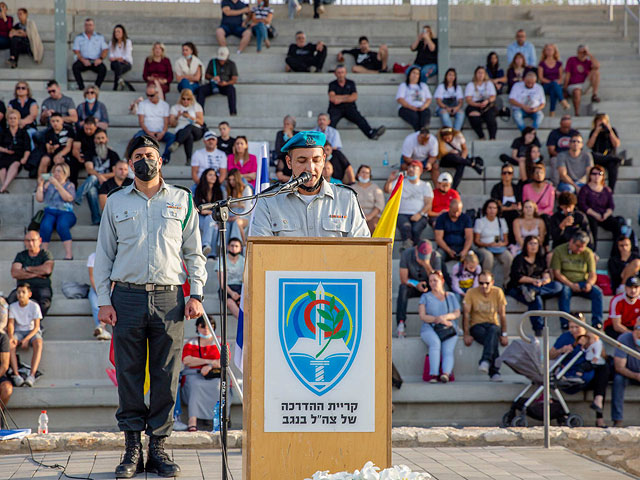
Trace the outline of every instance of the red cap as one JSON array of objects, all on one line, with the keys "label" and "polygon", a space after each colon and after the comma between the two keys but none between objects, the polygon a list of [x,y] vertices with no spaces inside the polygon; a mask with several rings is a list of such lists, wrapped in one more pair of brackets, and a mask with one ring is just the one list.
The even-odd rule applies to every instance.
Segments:
[{"label": "red cap", "polygon": [[41,413],[45,413],[46,415],[47,411],[46,410],[42,410]]},{"label": "red cap", "polygon": [[424,168],[424,166],[422,162],[418,160],[414,160],[409,164],[412,165],[416,165],[422,167],[420,168]]}]

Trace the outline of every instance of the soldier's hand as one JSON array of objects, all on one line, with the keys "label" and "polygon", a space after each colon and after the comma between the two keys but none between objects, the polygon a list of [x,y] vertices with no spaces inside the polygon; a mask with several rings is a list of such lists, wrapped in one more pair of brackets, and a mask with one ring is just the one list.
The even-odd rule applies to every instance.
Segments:
[{"label": "soldier's hand", "polygon": [[103,323],[115,326],[117,319],[116,313],[114,308],[110,305],[106,305],[99,308],[98,316],[98,320]]},{"label": "soldier's hand", "polygon": [[198,300],[190,298],[185,307],[185,318],[190,319],[198,318],[203,315],[204,315],[204,311],[202,303]]}]

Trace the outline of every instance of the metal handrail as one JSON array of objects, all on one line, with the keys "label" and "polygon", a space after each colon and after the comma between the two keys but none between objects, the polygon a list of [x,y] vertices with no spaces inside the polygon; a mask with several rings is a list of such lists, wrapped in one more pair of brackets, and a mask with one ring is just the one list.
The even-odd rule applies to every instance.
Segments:
[{"label": "metal handrail", "polygon": [[550,392],[549,388],[550,384],[549,353],[549,328],[547,322],[547,317],[559,317],[577,324],[589,332],[596,334],[605,342],[640,360],[640,352],[632,349],[607,335],[600,330],[592,326],[565,312],[558,311],[532,310],[524,313],[519,327],[521,339],[528,343],[532,343],[531,338],[525,334],[524,327],[525,320],[533,316],[542,317],[544,321],[543,334],[543,396],[544,402],[543,407],[544,437],[544,448],[550,448]]},{"label": "metal handrail", "polygon": [[623,34],[624,38],[628,38],[628,17],[630,16],[637,25],[638,23],[638,53],[640,56],[640,0],[637,0],[638,8],[638,15],[634,14],[630,6],[625,3],[624,8],[624,29]]}]

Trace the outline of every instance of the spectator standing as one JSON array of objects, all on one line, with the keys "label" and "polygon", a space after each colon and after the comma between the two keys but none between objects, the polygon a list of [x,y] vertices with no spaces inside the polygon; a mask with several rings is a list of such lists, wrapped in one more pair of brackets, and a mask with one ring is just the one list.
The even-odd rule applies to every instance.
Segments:
[{"label": "spectator standing", "polygon": [[486,70],[488,75],[495,87],[497,94],[502,94],[504,86],[507,82],[507,78],[503,69],[500,68],[499,63],[499,58],[496,52],[493,51],[488,54],[486,64]]},{"label": "spectator standing", "polygon": [[570,107],[568,102],[564,97],[562,85],[564,82],[564,74],[563,65],[559,58],[559,53],[556,44],[546,44],[543,49],[538,67],[538,78],[545,92],[550,98],[549,116],[554,118],[556,105],[559,102],[564,110],[568,110]]},{"label": "spectator standing", "polygon": [[105,104],[98,100],[100,91],[96,85],[90,85],[84,89],[84,102],[78,104],[76,108],[78,117],[78,121],[76,125],[78,129],[82,129],[87,118],[91,117],[95,119],[97,127],[107,131],[109,124],[109,120],[108,111]]},{"label": "spectator standing", "polygon": [[99,307],[98,304],[98,300],[93,272],[94,272],[95,258],[96,254],[92,251],[87,260],[87,264],[90,286],[88,297],[90,304],[94,321],[94,329],[93,336],[98,340],[111,340],[112,337],[106,328],[106,324],[99,321],[98,316]]},{"label": "spectator standing", "polygon": [[[61,115],[63,123],[72,126],[76,124],[78,120],[77,110],[76,112],[75,104],[71,98],[62,94],[59,84],[54,80],[50,80],[47,84],[47,92],[50,97],[44,100],[41,107],[40,124],[45,126],[49,126],[49,119],[55,112]],[[45,132],[40,132],[43,138]]]},{"label": "spectator standing", "polygon": [[460,200],[460,194],[454,189],[450,187],[453,182],[453,178],[449,172],[442,172],[438,177],[435,190],[433,191],[434,195],[431,208],[428,213],[430,225],[433,227],[438,216],[444,212],[448,212],[451,201],[455,199]]},{"label": "spectator standing", "polygon": [[304,32],[298,31],[295,35],[295,43],[289,45],[288,51],[285,61],[285,71],[302,72],[321,72],[327,55],[327,49],[323,42],[311,43],[306,43],[306,36]]},{"label": "spectator standing", "polygon": [[597,248],[598,238],[598,228],[599,226],[612,233],[614,239],[620,235],[621,218],[613,215],[615,205],[612,191],[604,185],[604,168],[598,165],[594,165],[589,172],[589,179],[586,185],[580,189],[578,196],[578,208],[587,215],[588,220],[591,232],[593,236],[594,248]]},{"label": "spectator standing", "polygon": [[[42,315],[38,304],[30,299],[32,294],[29,283],[18,285],[17,292],[17,301],[10,304],[9,308],[8,335],[11,340],[11,366],[14,373],[12,378],[14,383],[17,387],[24,385],[32,388],[36,381],[36,375],[41,359],[43,347],[43,342],[40,330]],[[31,346],[33,350],[29,375],[24,380],[18,371],[18,364],[16,352],[18,347],[27,350]]]},{"label": "spectator standing", "polygon": [[[9,101],[8,107],[19,112],[20,116],[19,124],[20,128],[24,128],[32,139],[37,131],[38,112],[39,108],[35,99],[33,99],[31,89],[28,83],[24,81],[20,81],[16,83],[14,91],[14,98]],[[33,139],[31,141],[31,149],[34,149]]]},{"label": "spectator standing", "polygon": [[478,257],[473,251],[469,251],[462,260],[456,263],[452,270],[451,282],[452,290],[462,298],[465,296],[467,291],[471,288],[478,287],[478,278],[482,270]]},{"label": "spectator standing", "polygon": [[515,41],[507,46],[507,61],[512,62],[516,54],[518,53],[522,54],[525,60],[525,65],[533,67],[537,66],[535,47],[531,43],[526,40],[526,32],[522,29],[520,29],[516,32]]},{"label": "spectator standing", "polygon": [[239,75],[235,62],[229,60],[229,49],[226,47],[219,47],[216,58],[209,60],[205,74],[205,79],[209,81],[198,88],[197,94],[198,102],[202,107],[204,112],[206,98],[211,95],[220,94],[226,96],[230,115],[233,116],[237,115],[237,105],[235,84],[237,83]]},{"label": "spectator standing", "polygon": [[439,248],[438,252],[443,261],[453,260],[462,261],[470,251],[473,243],[473,224],[471,218],[466,214],[462,212],[463,205],[461,200],[454,199],[450,203],[448,214],[441,214],[436,220],[434,230],[435,236],[435,240]]},{"label": "spectator standing", "polygon": [[534,70],[534,69],[527,67],[524,55],[520,53],[516,53],[508,68],[507,73],[507,81],[508,91],[510,92],[514,85],[519,82],[523,81],[527,73]]},{"label": "spectator standing", "polygon": [[624,285],[629,278],[637,276],[640,271],[640,256],[632,248],[632,243],[629,237],[622,235],[616,239],[616,245],[611,254],[608,261],[608,271],[612,289],[615,295],[624,292]]},{"label": "spectator standing", "polygon": [[331,119],[328,113],[320,113],[317,118],[317,126],[313,131],[318,131],[324,133],[328,142],[332,145],[334,149],[341,150],[342,148],[342,143],[340,134],[338,130],[330,125]]},{"label": "spectator standing", "polygon": [[[225,295],[228,309],[231,314],[238,319],[239,312],[245,262],[245,258],[242,252],[242,241],[237,237],[231,237],[228,243],[227,250],[227,291]],[[220,285],[221,283],[221,273],[218,271],[218,279]],[[219,297],[223,297],[223,293],[219,291]]]},{"label": "spectator standing", "polygon": [[262,44],[264,43],[267,48],[270,48],[270,42],[268,36],[268,28],[271,24],[273,17],[273,10],[269,5],[269,0],[260,0],[256,6],[251,8],[250,21],[251,22],[249,27],[256,38],[256,49],[259,54],[262,50]]},{"label": "spectator standing", "polygon": [[544,91],[541,85],[536,82],[537,77],[535,72],[531,71],[525,75],[524,81],[514,84],[509,96],[509,101],[512,106],[512,116],[521,133],[525,127],[524,118],[530,118],[533,120],[532,127],[536,130],[542,122],[544,115],[542,111],[546,103],[546,99]]},{"label": "spectator standing", "polygon": [[204,117],[202,107],[197,103],[194,95],[190,89],[185,88],[181,91],[178,103],[170,108],[169,125],[175,128],[175,141],[169,148],[170,152],[175,152],[182,144],[184,147],[187,165],[191,163],[194,142],[199,140],[203,137],[204,131]]},{"label": "spectator standing", "polygon": [[616,151],[621,143],[617,132],[615,128],[611,126],[610,120],[608,114],[604,113],[599,113],[595,115],[592,124],[592,129],[589,134],[589,138],[587,142],[587,147],[591,149],[595,165],[601,165],[607,170],[608,176],[608,184],[612,191],[614,191],[617,180],[619,166],[620,166],[623,160],[616,155]]},{"label": "spectator standing", "polygon": [[102,84],[107,72],[106,66],[103,63],[108,53],[108,46],[103,35],[95,32],[95,24],[93,19],[87,18],[84,23],[84,32],[75,37],[73,45],[73,51],[76,56],[76,60],[72,66],[73,74],[79,89],[84,90],[84,82],[82,76],[82,72],[90,70],[98,74],[95,83],[99,88]]},{"label": "spectator standing", "polygon": [[438,155],[439,161],[432,171],[432,176],[439,174],[439,168],[455,168],[452,187],[457,189],[462,179],[465,167],[470,167],[476,171],[481,176],[484,170],[484,160],[480,157],[470,157],[464,136],[461,131],[456,131],[450,127],[442,127],[438,133]]},{"label": "spectator standing", "polygon": [[[464,113],[462,110],[464,99],[462,89],[457,83],[457,74],[455,69],[451,68],[446,71],[443,83],[439,84],[435,90],[434,97],[437,105],[436,114],[439,116],[443,126],[452,127],[456,130],[461,131],[464,121]],[[455,117],[452,123],[451,116]]]},{"label": "spectator standing", "polygon": [[480,66],[475,69],[472,81],[468,83],[465,89],[465,97],[467,104],[466,115],[472,128],[480,140],[484,140],[485,138],[482,128],[482,121],[484,121],[488,130],[490,139],[495,140],[497,130],[495,101],[497,93],[493,84],[488,78],[485,68]]},{"label": "spectator standing", "polygon": [[331,81],[328,88],[329,104],[328,112],[330,116],[330,121],[334,128],[343,117],[356,124],[367,138],[376,140],[385,133],[386,129],[384,125],[374,129],[370,125],[358,109],[355,102],[357,101],[358,95],[355,82],[346,78],[347,73],[344,65],[337,65],[334,74],[337,80]]},{"label": "spectator standing", "polygon": [[524,242],[527,237],[532,236],[538,239],[540,247],[541,253],[544,253],[544,245],[546,244],[547,234],[546,226],[538,211],[538,205],[532,200],[524,200],[522,212],[519,218],[515,219],[513,226],[515,240],[515,244],[512,245],[516,247],[517,254],[524,249]]},{"label": "spectator standing", "polygon": [[222,14],[222,18],[220,26],[216,30],[216,38],[220,46],[227,46],[226,38],[230,35],[240,38],[240,43],[237,52],[239,55],[249,43],[251,38],[251,30],[243,26],[243,15],[252,13],[250,7],[240,0],[222,0],[221,4]]},{"label": "spectator standing", "polygon": [[[568,192],[563,192],[558,197],[558,210],[549,218],[549,230],[554,248],[570,241],[570,240],[577,231],[583,231],[587,233],[587,236],[591,237],[589,226],[585,215],[575,208],[577,204],[577,199],[576,195]],[[590,238],[588,247],[592,248],[593,244]]]},{"label": "spectator standing", "polygon": [[[603,295],[601,290],[596,284],[596,265],[594,253],[587,245],[590,239],[587,233],[582,231],[576,231],[568,244],[563,244],[554,248],[551,262],[554,278],[563,284],[562,290],[559,302],[559,310],[570,313],[570,303],[573,295],[589,298],[591,302],[592,320],[592,325],[597,328],[602,328],[603,304]],[[567,321],[561,318],[561,325],[563,329],[567,329]]]},{"label": "spectator standing", "polygon": [[593,93],[591,97],[591,102],[595,103],[599,103],[598,91],[600,80],[600,65],[598,61],[588,49],[587,45],[579,45],[577,49],[577,56],[570,57],[567,61],[564,79],[564,88],[573,101],[575,116],[579,116],[582,96],[592,87]]},{"label": "spectator standing", "polygon": [[478,251],[484,272],[492,272],[495,259],[502,264],[503,274],[503,287],[507,283],[513,259],[511,252],[507,248],[509,244],[508,237],[509,230],[506,221],[501,215],[501,204],[497,200],[489,199],[484,204],[482,208],[482,217],[476,219],[474,225],[474,242],[479,249]]},{"label": "spectator standing", "polygon": [[546,180],[546,170],[543,163],[538,163],[533,165],[533,173],[531,177],[531,182],[525,184],[522,188],[522,201],[532,201],[537,207],[537,212],[542,216],[549,216],[553,215],[556,195],[556,191],[552,184]]},{"label": "spectator standing", "polygon": [[191,163],[191,177],[195,185],[198,184],[205,170],[210,169],[214,169],[221,184],[225,181],[227,174],[227,158],[226,154],[217,148],[218,144],[218,139],[213,131],[208,130],[203,137],[205,147],[194,152]]},{"label": "spectator standing", "polygon": [[173,68],[175,78],[178,83],[177,88],[180,93],[183,89],[188,89],[195,93],[199,89],[203,74],[203,65],[201,61],[197,56],[198,52],[196,46],[191,42],[182,43],[182,56],[175,61]]},{"label": "spectator standing", "polygon": [[516,241],[513,235],[513,223],[520,213],[522,209],[522,186],[517,182],[513,183],[514,171],[513,165],[504,164],[501,169],[501,181],[497,183],[492,187],[490,195],[491,198],[500,202],[502,206],[502,213],[510,232],[509,237],[511,245]]},{"label": "spectator standing", "polygon": [[108,56],[111,63],[111,69],[114,73],[114,81],[113,90],[123,90],[127,88],[131,91],[135,91],[134,87],[127,81],[123,78],[125,73],[131,70],[133,62],[132,53],[132,42],[128,37],[125,27],[119,24],[114,27],[111,40],[108,46]]},{"label": "spectator standing", "polygon": [[409,134],[404,140],[401,151],[402,162],[401,166],[401,170],[406,170],[413,161],[419,161],[425,170],[431,172],[432,179],[436,178],[434,166],[439,154],[439,145],[438,140],[435,136],[431,135],[428,128],[424,127],[420,131]]},{"label": "spectator standing", "polygon": [[[429,356],[429,383],[435,383],[439,382],[448,383],[451,377],[454,366],[454,352],[458,337],[456,326],[456,321],[460,316],[460,305],[456,295],[450,292],[445,292],[444,287],[445,282],[443,272],[436,270],[430,273],[428,277],[430,291],[421,295],[419,306],[419,315],[423,323],[421,327],[420,335],[424,343],[428,346]],[[443,331],[451,331],[447,338],[443,338]],[[442,365],[439,359],[442,355]]]},{"label": "spectator standing", "polygon": [[[51,305],[52,293],[51,282],[50,278],[54,265],[53,255],[47,250],[42,248],[42,239],[37,231],[30,230],[25,233],[24,240],[25,250],[16,254],[11,267],[11,276],[16,280],[17,284],[28,283],[31,288],[33,300],[39,305],[42,314],[45,317]],[[17,288],[9,294],[7,301],[11,304],[17,300]]]},{"label": "spectator standing", "polygon": [[50,115],[49,120],[50,128],[46,130],[44,137],[45,152],[40,161],[38,169],[38,177],[47,172],[52,162],[56,165],[70,163],[69,158],[73,144],[74,139],[71,128],[65,126],[62,119],[62,115],[56,112]]},{"label": "spectator standing", "polygon": [[633,331],[636,321],[640,316],[640,278],[634,275],[626,279],[622,286],[622,292],[614,296],[611,300],[609,310],[609,316],[604,325],[604,332],[609,336],[617,340],[620,335]]},{"label": "spectator standing", "polygon": [[164,164],[169,164],[171,153],[170,147],[175,140],[175,134],[168,131],[169,123],[170,109],[168,103],[160,98],[159,92],[156,86],[152,84],[147,86],[146,93],[147,99],[139,103],[137,113],[140,129],[133,137],[144,135],[154,138],[159,142],[165,142],[166,146],[162,156]]},{"label": "spectator standing", "polygon": [[17,11],[19,22],[15,24],[9,33],[10,43],[10,56],[7,62],[10,68],[17,68],[20,54],[32,54],[35,63],[41,63],[43,58],[44,50],[42,42],[36,25],[33,20],[28,19],[28,12],[26,8],[19,8]]},{"label": "spectator standing", "polygon": [[325,161],[325,165],[331,163],[333,171],[332,177],[347,185],[352,185],[356,181],[354,170],[346,156],[339,150],[334,149],[330,142],[326,141],[323,148],[326,156]]},{"label": "spectator standing", "polygon": [[[223,194],[221,186],[221,182],[214,168],[206,168],[200,177],[195,190],[194,197],[194,203],[199,209],[202,204],[212,203],[223,199]],[[213,210],[199,210],[199,228],[202,240],[203,255],[206,257],[212,256],[217,258],[218,248],[218,231],[217,224],[212,216]]]},{"label": "spectator standing", "polygon": [[416,66],[408,68],[405,81],[399,85],[396,95],[396,102],[399,104],[398,109],[398,115],[404,120],[416,131],[428,126],[430,122],[431,114],[429,107],[432,97],[428,87],[426,83],[420,82],[420,69]]},{"label": "spectator standing", "polygon": [[290,115],[286,115],[283,120],[283,128],[276,133],[275,144],[275,148],[271,153],[274,158],[275,156],[276,168],[276,176],[279,181],[284,183],[290,180],[292,172],[290,168],[286,164],[286,154],[281,151],[284,144],[296,134],[299,132],[295,130],[296,124],[296,119]]},{"label": "spectator standing", "polygon": [[437,74],[438,60],[438,55],[437,46],[438,42],[437,38],[434,38],[432,29],[429,25],[425,25],[416,39],[411,45],[411,50],[417,53],[414,62],[414,64],[420,67],[421,74],[420,81],[426,83],[427,79]]},{"label": "spectator standing", "polygon": [[240,173],[244,182],[255,188],[255,184],[257,171],[257,159],[255,155],[249,153],[248,148],[248,139],[244,136],[238,136],[235,140],[232,154],[228,156],[227,169],[229,172],[233,169],[237,169]]},{"label": "spectator standing", "polygon": [[113,177],[108,179],[103,183],[100,186],[98,190],[98,197],[101,211],[104,210],[108,194],[116,188],[127,186],[133,183],[133,179],[128,176],[129,170],[128,161],[121,159],[119,159],[112,168]]},{"label": "spectator standing", "polygon": [[229,122],[223,121],[218,124],[218,127],[220,134],[218,138],[218,148],[226,154],[227,156],[233,153],[233,147],[235,143],[236,138],[231,136],[230,133],[231,132]]},{"label": "spectator standing", "polygon": [[154,42],[151,50],[151,54],[146,58],[143,71],[143,80],[147,83],[147,87],[153,85],[160,89],[162,93],[162,100],[170,89],[170,85],[173,80],[173,72],[170,60],[166,56],[166,49],[164,44],[160,42]]},{"label": "spectator standing", "polygon": [[7,128],[0,131],[0,194],[9,193],[8,188],[20,170],[27,162],[31,153],[29,137],[25,129],[20,127],[20,114],[17,110],[10,109],[7,114]]},{"label": "spectator standing", "polygon": [[356,182],[352,187],[354,191],[358,194],[358,201],[363,211],[367,225],[372,234],[377,226],[378,221],[385,206],[385,201],[384,194],[381,188],[371,181],[371,168],[367,165],[361,164],[356,173]]},{"label": "spectator standing", "polygon": [[368,38],[365,36],[361,36],[358,41],[360,47],[352,49],[343,49],[337,56],[338,63],[344,63],[344,54],[348,54],[354,57],[355,64],[352,68],[352,73],[382,73],[387,71],[388,49],[385,44],[381,44],[378,52],[371,50]]},{"label": "spectator standing", "polygon": [[484,271],[479,276],[479,286],[468,290],[464,299],[464,313],[463,318],[464,342],[467,347],[471,346],[474,340],[484,346],[478,369],[482,373],[487,373],[492,381],[498,382],[502,381],[496,361],[499,355],[498,345],[506,346],[508,342],[506,315],[506,300],[503,290],[494,286],[493,273]]},{"label": "spectator standing", "polygon": [[578,133],[571,137],[569,150],[558,155],[558,175],[560,180],[558,186],[558,192],[568,191],[577,194],[583,186],[587,183],[590,169],[594,164],[592,155],[583,148],[583,141],[582,136]]},{"label": "spectator standing", "polygon": [[[613,383],[612,398],[612,419],[614,423],[614,427],[621,427],[623,423],[624,392],[628,384],[636,385],[640,384],[640,360],[627,354],[619,349],[616,349],[614,358],[615,374]],[[640,316],[636,321],[632,332],[628,332],[621,335],[618,339],[622,344],[640,353]]]}]

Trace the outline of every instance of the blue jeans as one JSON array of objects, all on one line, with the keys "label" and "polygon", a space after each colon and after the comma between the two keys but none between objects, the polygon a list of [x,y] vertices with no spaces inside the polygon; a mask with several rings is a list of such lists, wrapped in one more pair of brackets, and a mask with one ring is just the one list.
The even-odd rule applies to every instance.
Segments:
[{"label": "blue jeans", "polygon": [[473,325],[470,329],[470,333],[474,340],[483,345],[483,352],[479,363],[485,361],[489,363],[489,376],[499,373],[499,369],[495,365],[495,361],[499,355],[499,338],[501,331],[501,327],[498,325],[490,323],[482,323]]},{"label": "blue jeans", "polygon": [[413,221],[410,219],[412,215],[398,214],[397,227],[400,231],[402,241],[403,240],[411,239],[416,246],[419,243],[421,235],[428,223],[428,217],[423,216],[417,221]]},{"label": "blue jeans", "polygon": [[98,178],[94,175],[87,176],[87,178],[78,189],[76,193],[75,203],[80,205],[85,194],[90,208],[92,223],[94,225],[100,225],[101,214],[98,196],[98,191],[99,183]]},{"label": "blue jeans", "polygon": [[640,385],[640,383],[616,372],[613,382],[612,390],[611,413],[612,421],[623,421],[624,394],[626,386],[630,384],[636,385]]},{"label": "blue jeans", "polygon": [[88,294],[88,298],[90,303],[92,314],[94,320],[95,328],[100,327],[100,323],[98,319],[99,306],[98,305],[98,299],[96,291],[91,287]]},{"label": "blue jeans", "polygon": [[421,67],[415,64],[410,66],[407,70],[409,70],[414,67],[420,68],[421,74],[420,82],[426,83],[428,78],[435,76],[438,72],[437,64],[427,64]]},{"label": "blue jeans", "polygon": [[521,132],[525,127],[524,118],[530,118],[533,120],[532,127],[536,129],[538,128],[544,117],[542,110],[538,111],[534,113],[525,113],[522,109],[518,107],[512,106],[512,117],[518,128]]},{"label": "blue jeans", "polygon": [[76,215],[72,212],[46,207],[44,210],[44,215],[40,225],[40,232],[43,242],[49,243],[54,229],[57,231],[59,236],[62,241],[72,240],[70,230],[76,222]]},{"label": "blue jeans", "polygon": [[439,108],[436,108],[436,113],[440,118],[443,126],[448,127],[452,127],[456,130],[460,131],[463,125],[465,116],[464,111],[461,109],[456,113],[454,118],[454,122],[452,122],[450,114],[445,110]]},{"label": "blue jeans", "polygon": [[252,31],[256,39],[256,48],[259,53],[261,51],[263,42],[267,39],[268,32],[267,27],[264,23],[259,23],[252,27]]},{"label": "blue jeans", "polygon": [[458,339],[457,335],[450,338],[442,342],[434,330],[431,324],[423,323],[420,334],[421,338],[428,347],[429,353],[429,357],[430,375],[434,376],[438,376],[440,371],[440,358],[442,355],[442,374],[451,375],[454,365],[454,353],[456,344]]},{"label": "blue jeans", "polygon": [[[576,190],[572,184],[566,183],[562,181],[559,181],[558,185],[557,190],[558,193],[567,192],[577,194]],[[583,184],[585,183],[576,182],[576,183],[580,188],[585,185]]]},{"label": "blue jeans", "polygon": [[200,85],[200,84],[196,82],[191,82],[185,78],[184,78],[179,82],[177,87],[179,92],[180,92],[185,89],[188,89],[191,90],[195,95]]},{"label": "blue jeans", "polygon": [[[171,155],[169,148],[175,141],[175,134],[171,132],[167,131],[164,135],[161,141],[166,143],[165,149],[162,156],[164,163],[169,163]],[[135,138],[146,134],[143,130],[139,130],[134,136]]]},{"label": "blue jeans", "polygon": [[208,246],[211,248],[213,253],[217,256],[218,237],[218,228],[216,223],[211,215],[199,215],[199,229],[201,234],[202,242],[202,247]]},{"label": "blue jeans", "polygon": [[[592,326],[597,327],[602,325],[603,311],[603,295],[601,290],[597,285],[593,285],[591,290],[588,292],[573,292],[569,286],[563,284],[559,302],[559,309],[564,312],[569,313],[571,312],[571,299],[573,295],[575,295],[590,299],[592,304]],[[561,319],[561,325],[565,328],[568,324],[567,320]],[[586,282],[577,282],[582,288],[585,286]]]},{"label": "blue jeans", "polygon": [[[529,311],[532,310],[543,310],[543,300],[560,294],[562,290],[562,284],[557,281],[553,281],[541,287],[536,287],[530,284],[525,285],[536,292],[536,296],[533,302],[527,302],[524,297],[519,288],[513,288],[507,293],[518,301],[527,305]],[[544,323],[541,317],[536,316],[534,317],[530,317],[531,324],[534,331],[538,331],[543,329]]]},{"label": "blue jeans", "polygon": [[561,85],[555,81],[550,82],[542,85],[544,90],[545,94],[549,95],[550,101],[550,112],[555,112],[557,102],[562,101],[564,97],[563,94],[563,90]]}]

